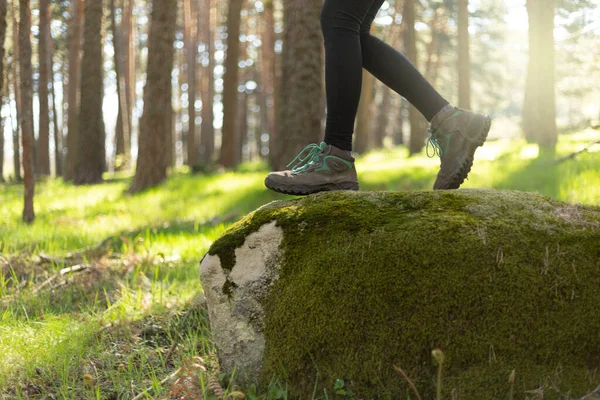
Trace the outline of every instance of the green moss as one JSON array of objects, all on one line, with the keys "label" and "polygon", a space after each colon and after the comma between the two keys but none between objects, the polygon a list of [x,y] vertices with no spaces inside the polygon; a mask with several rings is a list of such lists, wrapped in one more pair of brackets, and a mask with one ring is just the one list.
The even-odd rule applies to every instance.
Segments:
[{"label": "green moss", "polygon": [[[406,392],[405,382],[392,371],[394,363],[409,373],[424,397],[433,397],[436,368],[431,358],[431,349],[440,348],[446,353],[446,391],[458,390],[464,399],[497,398],[508,395],[508,375],[514,368],[518,374],[517,399],[547,380],[560,381],[560,392],[580,397],[600,383],[587,372],[600,367],[600,260],[600,208],[568,206],[534,194],[482,190],[394,193],[376,192],[337,192],[320,194],[293,201],[270,204],[231,227],[210,249],[210,254],[218,254],[226,271],[234,267],[234,249],[243,244],[245,237],[273,219],[284,231],[281,273],[264,305],[266,346],[263,372],[265,382],[274,374],[286,376],[297,396],[309,396],[319,373],[321,385],[331,388],[336,378],[344,378],[347,387],[364,398],[398,397]],[[559,399],[559,392],[547,390],[544,399]]]}]

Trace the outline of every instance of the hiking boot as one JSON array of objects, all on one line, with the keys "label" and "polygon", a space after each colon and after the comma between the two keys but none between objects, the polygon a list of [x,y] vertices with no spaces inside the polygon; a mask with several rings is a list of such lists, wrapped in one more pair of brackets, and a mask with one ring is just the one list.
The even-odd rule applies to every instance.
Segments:
[{"label": "hiking boot", "polygon": [[[476,149],[484,144],[491,126],[491,117],[449,105],[441,110],[431,121],[430,134],[426,151],[429,158],[438,155],[441,159],[441,167],[434,185],[434,190],[451,189],[457,189],[463,183],[471,169]],[[430,148],[433,148],[433,154],[430,154]]]},{"label": "hiking boot", "polygon": [[336,147],[323,142],[319,145],[311,144],[301,151],[287,167],[295,165],[291,170],[272,172],[265,178],[265,186],[270,189],[281,193],[295,195],[307,195],[323,191],[346,190],[359,190],[358,179],[354,164],[355,159],[347,152]]}]

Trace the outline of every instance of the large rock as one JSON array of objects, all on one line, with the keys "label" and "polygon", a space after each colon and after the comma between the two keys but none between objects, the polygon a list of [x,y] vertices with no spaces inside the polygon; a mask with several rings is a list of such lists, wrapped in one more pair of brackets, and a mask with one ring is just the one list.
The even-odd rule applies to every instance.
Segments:
[{"label": "large rock", "polygon": [[508,376],[516,369],[515,398],[533,397],[525,391],[542,390],[546,399],[582,396],[600,384],[600,209],[559,203],[535,194],[478,190],[463,190],[450,192],[334,192],[269,204],[235,224],[213,244],[201,265],[201,277],[207,300],[212,332],[224,370],[235,371],[241,382],[268,383],[274,375],[285,378],[295,395],[310,397],[316,385],[331,391],[336,378],[344,378],[347,387],[362,398],[406,398],[406,382],[394,373],[393,364],[405,370],[426,399],[433,396],[436,368],[430,352],[437,347],[445,352],[444,398],[479,399],[505,398],[509,391]]}]

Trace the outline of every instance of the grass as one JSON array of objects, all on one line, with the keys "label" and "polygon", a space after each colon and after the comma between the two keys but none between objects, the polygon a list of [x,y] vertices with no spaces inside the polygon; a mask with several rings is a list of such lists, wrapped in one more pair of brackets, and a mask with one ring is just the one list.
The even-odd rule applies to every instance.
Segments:
[{"label": "grass", "polygon": [[[0,185],[0,398],[44,398],[51,394],[57,398],[76,399],[88,398],[109,399],[131,398],[148,388],[147,398],[163,398],[178,385],[160,382],[195,356],[202,356],[202,362],[192,364],[215,372],[212,382],[227,388],[231,377],[219,376],[202,300],[198,264],[210,245],[231,222],[265,203],[287,197],[268,192],[262,185],[267,167],[260,165],[245,165],[236,171],[201,176],[175,173],[160,187],[135,195],[125,194],[130,178],[126,176],[111,176],[103,185],[76,187],[55,179],[41,182],[36,187],[36,222],[30,226],[21,223],[22,185]],[[600,132],[591,130],[562,136],[556,154],[539,154],[536,146],[519,141],[500,141],[486,144],[478,153],[475,167],[464,187],[486,187],[535,191],[563,201],[597,205],[600,201],[600,145],[573,159],[555,165],[554,160],[577,150],[600,137]],[[413,190],[430,189],[440,161],[420,155],[408,159],[405,147],[368,153],[359,159],[357,164],[362,190]],[[250,398],[287,398],[285,383],[275,379],[267,392],[254,394],[254,388],[242,388]],[[76,252],[84,272],[58,271],[73,264],[63,259],[71,252]],[[104,252],[94,252],[94,247],[108,237],[112,238]],[[206,391],[211,382],[202,380],[198,390]],[[335,398],[333,387],[330,394],[320,394],[314,398]]]}]

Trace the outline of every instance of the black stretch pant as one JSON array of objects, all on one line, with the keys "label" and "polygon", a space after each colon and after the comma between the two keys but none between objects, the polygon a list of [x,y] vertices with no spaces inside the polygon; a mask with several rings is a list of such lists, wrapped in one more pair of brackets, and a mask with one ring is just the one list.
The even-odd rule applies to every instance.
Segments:
[{"label": "black stretch pant", "polygon": [[325,0],[321,13],[321,25],[323,33],[326,57],[326,73],[327,113],[325,142],[345,150],[351,150],[354,127],[361,91],[363,67],[386,85],[409,101],[429,120],[448,103],[426,80],[406,57],[395,49],[370,33],[371,25],[384,0]]}]

